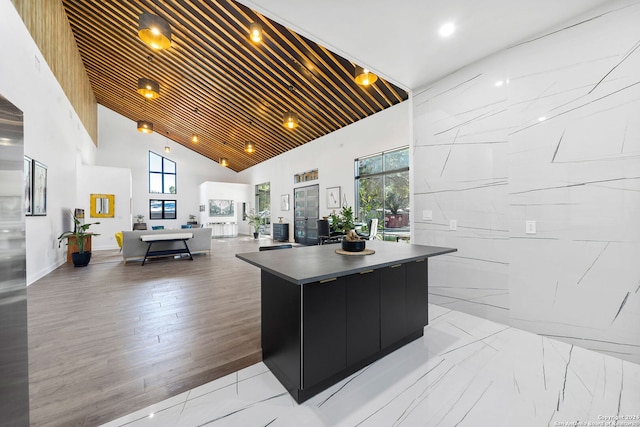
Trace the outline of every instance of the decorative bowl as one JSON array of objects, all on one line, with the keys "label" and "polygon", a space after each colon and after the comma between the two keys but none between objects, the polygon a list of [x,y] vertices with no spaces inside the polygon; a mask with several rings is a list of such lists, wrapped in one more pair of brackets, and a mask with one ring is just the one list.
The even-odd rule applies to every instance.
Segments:
[{"label": "decorative bowl", "polygon": [[349,241],[345,239],[346,240],[342,240],[342,248],[344,251],[353,252],[360,252],[364,250],[365,248],[366,241],[365,240],[355,241]]}]

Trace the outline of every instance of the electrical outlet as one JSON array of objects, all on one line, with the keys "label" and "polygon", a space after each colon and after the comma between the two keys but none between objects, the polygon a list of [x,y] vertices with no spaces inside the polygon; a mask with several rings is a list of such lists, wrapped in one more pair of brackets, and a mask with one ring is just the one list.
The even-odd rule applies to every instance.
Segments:
[{"label": "electrical outlet", "polygon": [[457,220],[453,219],[451,219],[450,222],[450,230],[454,231],[457,230]]},{"label": "electrical outlet", "polygon": [[536,234],[536,221],[532,220],[529,220],[525,222],[525,228],[526,234]]},{"label": "electrical outlet", "polygon": [[431,221],[432,219],[432,210],[423,210],[422,215],[422,219],[426,221]]}]

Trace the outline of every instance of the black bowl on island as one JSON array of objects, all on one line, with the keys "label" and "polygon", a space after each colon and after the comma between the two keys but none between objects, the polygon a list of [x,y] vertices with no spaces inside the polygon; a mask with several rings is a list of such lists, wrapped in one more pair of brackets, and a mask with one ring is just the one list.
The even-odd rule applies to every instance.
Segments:
[{"label": "black bowl on island", "polygon": [[343,238],[342,243],[342,248],[344,251],[351,252],[360,252],[364,250],[365,248],[365,240],[353,241],[349,241]]}]

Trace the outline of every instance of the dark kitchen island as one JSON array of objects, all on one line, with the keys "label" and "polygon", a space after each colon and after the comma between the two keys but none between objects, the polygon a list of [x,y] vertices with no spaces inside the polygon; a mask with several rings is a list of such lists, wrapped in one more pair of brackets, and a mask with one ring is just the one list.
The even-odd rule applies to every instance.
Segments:
[{"label": "dark kitchen island", "polygon": [[301,403],[356,371],[423,335],[424,326],[428,323],[427,307],[428,299],[428,257],[456,252],[456,249],[380,241],[367,241],[367,249],[373,249],[376,253],[368,255],[341,255],[334,252],[340,245],[321,245],[271,251],[237,254],[238,258],[261,268],[262,347],[263,361],[297,401]]}]

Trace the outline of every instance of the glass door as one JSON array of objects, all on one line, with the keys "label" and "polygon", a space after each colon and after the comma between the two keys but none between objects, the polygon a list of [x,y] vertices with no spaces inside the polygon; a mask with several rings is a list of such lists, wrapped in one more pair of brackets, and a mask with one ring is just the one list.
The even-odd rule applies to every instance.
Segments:
[{"label": "glass door", "polygon": [[319,218],[319,185],[311,185],[313,186],[301,187],[294,189],[294,211],[295,215],[294,224],[294,238],[295,242],[306,245],[316,245],[318,242],[318,236],[317,221]]},{"label": "glass door", "polygon": [[255,186],[256,192],[256,202],[257,212],[264,220],[263,224],[260,231],[262,234],[271,235],[270,218],[271,220],[270,211],[270,183],[268,182],[266,183],[259,184]]}]

